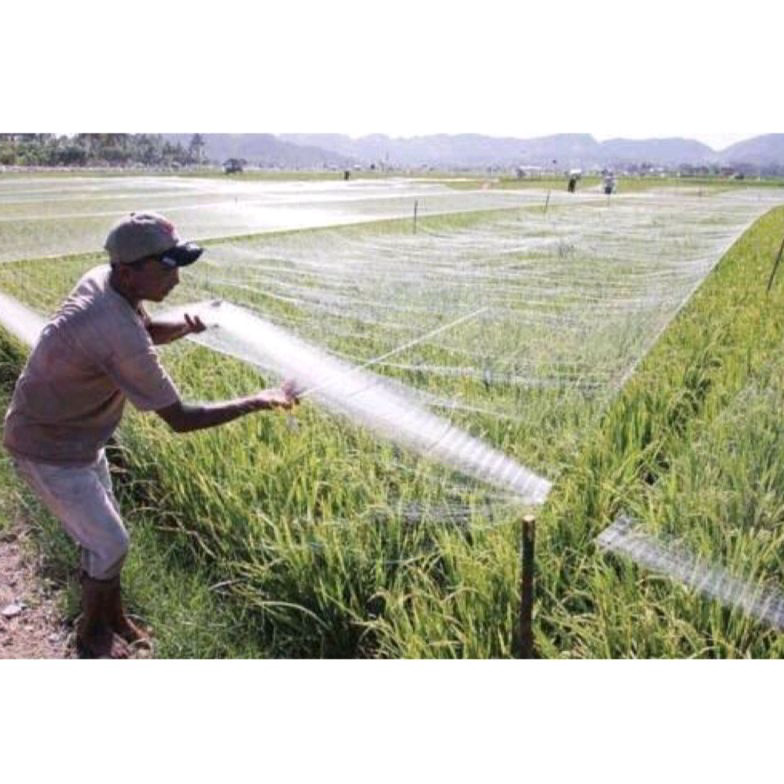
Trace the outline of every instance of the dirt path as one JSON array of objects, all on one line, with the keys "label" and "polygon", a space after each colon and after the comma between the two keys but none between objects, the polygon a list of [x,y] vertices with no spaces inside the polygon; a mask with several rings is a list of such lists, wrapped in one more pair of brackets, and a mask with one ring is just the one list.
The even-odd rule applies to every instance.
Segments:
[{"label": "dirt path", "polygon": [[75,658],[72,641],[72,629],[66,624],[55,593],[39,576],[33,548],[28,543],[22,527],[18,526],[0,535],[0,659],[22,659]]}]

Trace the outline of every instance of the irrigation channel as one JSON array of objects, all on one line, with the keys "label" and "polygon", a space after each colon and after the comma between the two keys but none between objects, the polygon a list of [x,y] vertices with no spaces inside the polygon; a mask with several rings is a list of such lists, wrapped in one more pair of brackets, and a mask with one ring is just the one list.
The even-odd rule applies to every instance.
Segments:
[{"label": "irrigation channel", "polygon": [[[315,439],[345,444],[343,431],[372,433],[371,439],[351,437],[355,460],[380,480],[343,507],[338,500],[292,512],[349,526],[368,509],[385,508],[398,519],[477,528],[506,524],[545,501],[551,484],[580,445],[581,435],[616,395],[636,366],[732,243],[755,219],[782,201],[774,189],[660,188],[606,197],[597,190],[573,194],[536,190],[456,191],[435,183],[401,180],[343,183],[242,182],[142,177],[137,178],[7,179],[0,181],[0,303],[0,323],[26,342],[82,272],[99,262],[99,257],[65,256],[99,250],[110,222],[131,209],[154,208],[173,220],[184,237],[209,240],[202,261],[187,270],[164,308],[200,311],[213,327],[192,341],[256,369],[267,379],[295,378],[316,409],[299,426],[296,439],[309,427]],[[204,364],[200,389],[206,398],[224,390],[218,378],[210,390],[211,368]],[[164,361],[180,362],[187,349],[163,348]],[[416,202],[419,223],[415,234],[410,219]],[[303,483],[324,478],[304,476]]]}]

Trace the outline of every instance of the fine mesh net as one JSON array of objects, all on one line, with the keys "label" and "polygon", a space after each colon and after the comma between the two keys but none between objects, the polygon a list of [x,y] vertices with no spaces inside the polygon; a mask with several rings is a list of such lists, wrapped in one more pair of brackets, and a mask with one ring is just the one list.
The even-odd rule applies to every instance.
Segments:
[{"label": "fine mesh net", "polygon": [[784,597],[778,589],[733,576],[728,570],[699,558],[683,545],[665,540],[646,532],[629,517],[620,517],[597,537],[597,543],[603,550],[624,556],[645,567],[686,585],[703,595],[742,612],[779,630],[784,630]]},{"label": "fine mesh net", "polygon": [[[756,218],[781,200],[775,192],[762,189],[737,190],[663,189],[605,197],[601,193],[454,191],[432,183],[381,181],[338,189],[335,183],[247,184],[175,182],[138,178],[128,191],[112,181],[59,194],[54,185],[40,182],[16,192],[4,182],[0,203],[3,219],[17,212],[53,227],[49,253],[60,252],[55,227],[70,226],[75,245],[95,247],[94,227],[101,226],[100,245],[109,222],[140,201],[174,219],[183,236],[225,236],[211,243],[201,262],[185,270],[171,306],[221,299],[216,328],[199,337],[212,348],[258,367],[274,381],[290,376],[310,390],[334,428],[348,421],[446,468],[436,479],[440,489],[427,501],[406,499],[405,508],[459,519],[464,504],[540,503],[590,422],[614,395],[658,336],[734,240]],[[55,299],[40,280],[14,284],[30,306]],[[339,224],[408,216],[415,201],[420,221],[343,226]],[[247,236],[255,231],[329,224],[329,228]],[[401,453],[398,469],[410,474],[418,469]],[[0,265],[10,283],[23,265]]]},{"label": "fine mesh net", "polygon": [[110,224],[125,213],[145,209],[161,212],[174,222],[183,236],[196,239],[355,223],[413,216],[415,206],[418,216],[510,207],[544,200],[544,195],[534,192],[458,190],[434,182],[393,179],[348,182],[324,181],[243,181],[174,177],[70,178],[11,178],[0,179],[0,261],[95,251],[101,248]]}]

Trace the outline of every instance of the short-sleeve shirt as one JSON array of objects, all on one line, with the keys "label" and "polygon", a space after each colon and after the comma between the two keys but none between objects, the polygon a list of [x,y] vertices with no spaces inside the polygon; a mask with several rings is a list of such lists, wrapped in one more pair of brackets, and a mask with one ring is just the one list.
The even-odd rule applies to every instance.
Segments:
[{"label": "short-sleeve shirt", "polygon": [[3,444],[10,452],[34,461],[59,465],[85,465],[93,462],[116,428],[121,418],[126,397],[140,411],[159,410],[180,400],[177,388],[162,366],[145,324],[147,316],[141,308],[136,309],[109,285],[110,267],[102,264],[86,273],[42,331],[17,382],[4,424]]}]

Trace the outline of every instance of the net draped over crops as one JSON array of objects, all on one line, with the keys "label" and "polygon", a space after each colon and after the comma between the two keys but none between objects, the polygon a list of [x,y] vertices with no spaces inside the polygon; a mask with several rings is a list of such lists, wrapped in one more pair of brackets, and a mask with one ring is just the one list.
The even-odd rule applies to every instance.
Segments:
[{"label": "net draped over crops", "polygon": [[[539,190],[456,190],[434,182],[403,180],[352,182],[251,182],[142,177],[9,180],[0,181],[0,262],[99,250],[109,225],[128,210],[155,209],[173,220],[184,238],[209,240],[202,261],[182,272],[182,282],[166,305],[221,299],[272,324],[332,357],[375,374],[391,390],[549,480],[556,480],[563,464],[579,445],[581,434],[613,397],[666,326],[739,234],[780,199],[763,189],[660,188],[605,196],[597,188],[575,193]],[[447,465],[432,476],[439,489],[428,501],[406,497],[403,508],[416,517],[460,517],[464,509],[480,507],[484,519],[493,520],[495,504],[507,505],[508,495]],[[25,264],[0,264],[0,287],[42,313],[48,313],[78,275],[62,262],[62,276],[28,276]],[[238,349],[236,336],[219,329],[210,332],[209,346],[272,372],[256,350]],[[419,464],[404,450],[383,454],[386,468],[410,477]],[[330,428],[342,428],[352,412],[327,409],[322,413]],[[443,445],[420,449],[417,459],[443,464]],[[372,412],[355,426],[372,426]]]}]

